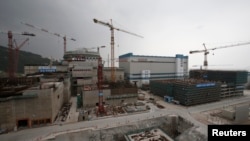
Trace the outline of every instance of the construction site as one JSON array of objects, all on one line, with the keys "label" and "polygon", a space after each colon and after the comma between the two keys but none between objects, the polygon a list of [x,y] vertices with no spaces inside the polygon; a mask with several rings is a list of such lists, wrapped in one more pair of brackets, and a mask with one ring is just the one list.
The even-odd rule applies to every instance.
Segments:
[{"label": "construction site", "polygon": [[[133,55],[133,53],[127,53],[119,56],[119,67],[115,67],[114,50],[114,30],[120,31],[135,36],[142,38],[142,36],[117,28],[112,25],[112,21],[109,23],[93,19],[94,23],[100,24],[109,28],[111,32],[111,67],[104,67],[104,61],[100,54],[100,49],[106,46],[101,46],[90,48],[83,48],[70,51],[66,49],[66,37],[59,34],[55,35],[64,39],[63,49],[64,53],[63,60],[59,63],[54,63],[52,59],[48,65],[41,64],[35,65],[28,64],[24,66],[24,76],[20,77],[16,77],[16,64],[18,60],[14,54],[12,32],[8,32],[9,50],[9,56],[8,77],[0,78],[0,125],[1,133],[9,133],[0,136],[4,140],[16,140],[20,138],[24,140],[65,140],[76,141],[81,140],[100,141],[207,141],[207,124],[242,124],[249,123],[250,92],[245,89],[245,85],[248,81],[248,72],[244,70],[235,71],[227,70],[212,70],[206,69],[208,63],[206,55],[212,50],[248,44],[250,43],[232,45],[207,49],[202,50],[190,51],[190,53],[204,53],[205,57],[204,63],[205,69],[188,70],[188,56],[177,54],[174,56],[163,56]],[[27,23],[22,23],[29,27],[44,31],[44,29]],[[33,33],[22,33],[22,35],[35,36]],[[26,39],[20,46],[16,45],[17,50],[26,43]],[[26,137],[19,134],[25,134],[30,131]],[[142,90],[143,86],[147,88],[146,91]],[[73,41],[77,41],[73,38],[69,39]],[[90,51],[95,48],[97,51]],[[50,34],[54,34],[46,30]]]}]

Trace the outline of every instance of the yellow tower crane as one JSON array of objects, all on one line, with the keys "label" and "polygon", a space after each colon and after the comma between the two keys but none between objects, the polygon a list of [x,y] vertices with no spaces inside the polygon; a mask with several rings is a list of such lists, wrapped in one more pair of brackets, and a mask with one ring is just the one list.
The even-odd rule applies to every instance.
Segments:
[{"label": "yellow tower crane", "polygon": [[66,46],[66,40],[69,39],[73,41],[76,41],[76,39],[72,38],[67,38],[66,35],[62,35],[57,33],[50,32],[49,30],[36,26],[29,24],[30,23],[20,22],[23,24],[32,28],[34,28],[42,31],[56,36],[58,37],[62,37],[64,42],[64,53],[67,51]]},{"label": "yellow tower crane", "polygon": [[100,21],[96,19],[93,19],[94,23],[98,23],[105,26],[109,27],[111,32],[111,81],[114,82],[115,82],[115,65],[114,50],[114,30],[120,31],[133,35],[138,37],[143,38],[143,36],[138,35],[134,33],[129,32],[118,28],[114,27],[112,23],[112,18],[110,22],[111,23],[105,23],[107,22]]}]

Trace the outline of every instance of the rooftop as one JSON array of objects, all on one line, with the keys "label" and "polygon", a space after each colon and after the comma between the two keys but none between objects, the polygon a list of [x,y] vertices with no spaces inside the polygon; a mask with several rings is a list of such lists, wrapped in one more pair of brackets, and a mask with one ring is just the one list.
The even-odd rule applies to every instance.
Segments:
[{"label": "rooftop", "polygon": [[188,57],[189,56],[185,56],[181,54],[176,54],[176,56],[175,57],[169,56],[157,56],[143,55],[133,55],[133,53],[128,53],[126,54],[120,55],[119,58],[123,58],[134,57],[147,57],[162,58],[183,58],[187,59]]}]

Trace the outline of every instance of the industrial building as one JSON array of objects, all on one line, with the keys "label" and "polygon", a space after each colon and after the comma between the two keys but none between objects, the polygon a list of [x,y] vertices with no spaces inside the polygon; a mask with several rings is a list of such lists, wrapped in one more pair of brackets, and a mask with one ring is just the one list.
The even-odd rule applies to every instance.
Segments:
[{"label": "industrial building", "polygon": [[178,78],[184,78],[188,76],[188,56],[185,56],[177,53],[175,57],[159,56],[149,56],[137,55],[133,55],[133,53],[126,53],[128,54],[120,55],[119,58],[119,67],[124,69],[124,71],[125,79],[132,83],[136,83],[140,88],[143,85],[148,85],[151,80],[160,80]]},{"label": "industrial building", "polygon": [[[63,65],[69,66],[68,67],[69,71],[71,75],[72,95],[76,96],[77,94],[81,93],[82,89],[87,90],[94,90],[98,87],[96,86],[97,82],[97,74],[98,60],[100,56],[99,51],[95,52],[96,51],[89,51],[86,49],[80,49],[78,50],[65,52],[64,56]],[[104,81],[110,81],[111,71],[110,73],[110,68],[105,68],[103,69],[104,77]],[[123,80],[124,76],[123,70],[121,69],[116,69],[116,75],[117,80],[115,81],[122,80]]]},{"label": "industrial building", "polygon": [[[69,94],[70,96],[69,89],[69,79],[66,78],[51,82],[53,81],[49,78],[47,82],[45,78],[41,79],[38,77],[25,77],[23,78],[16,78],[11,80],[6,78],[2,78],[1,81],[0,107],[0,114],[1,112],[0,120],[0,124],[2,129],[12,130],[16,129],[20,127],[32,127],[49,124],[53,123],[57,116],[59,111],[64,103],[68,102]],[[10,84],[9,82],[13,82]]]},{"label": "industrial building", "polygon": [[168,102],[176,102],[186,106],[211,102],[220,100],[224,98],[238,96],[243,96],[244,92],[244,87],[247,82],[248,72],[246,71],[240,71],[218,70],[190,70],[190,79],[174,79],[170,80],[152,81],[150,83],[150,91],[154,94],[159,96],[163,98]]},{"label": "industrial building", "polygon": [[80,50],[69,51],[65,52],[64,56],[63,65],[69,66],[68,67],[71,77],[71,85],[72,95],[76,96],[79,92],[80,93],[83,86],[88,87],[90,87],[90,85],[96,84],[97,80],[97,66],[98,62],[99,54],[98,52],[89,52],[88,50],[84,49],[78,49]]},{"label": "industrial building", "polygon": [[223,98],[235,96],[242,96],[244,91],[245,85],[248,81],[248,72],[243,70],[237,70],[239,71],[231,70],[190,70],[190,78],[207,80],[212,81],[216,81],[221,83],[221,96],[219,97]]},{"label": "industrial building", "polygon": [[[78,103],[78,107],[94,107],[98,101],[98,89],[97,85],[98,79],[97,73],[98,65],[98,60],[100,56],[99,51],[90,51],[86,48],[70,51],[66,51],[64,55],[64,60],[60,64],[54,65],[52,62],[49,66],[39,65],[25,65],[25,74],[28,75],[32,74],[49,73],[57,73],[62,72],[67,73],[70,80],[70,88],[72,96],[76,96],[80,97]],[[111,67],[103,67],[103,81],[105,89],[103,93],[105,102],[109,104],[112,99],[112,103],[121,97],[123,101],[127,97],[131,98],[131,96],[136,99],[137,93],[137,88],[134,88],[132,92],[124,89],[126,88],[116,87],[116,83],[110,84],[111,78]],[[115,68],[115,82],[121,84],[124,82],[124,70],[121,68]],[[113,95],[116,95],[116,91],[119,96],[114,97]],[[102,61],[103,65],[106,62]],[[121,93],[122,90],[126,90],[125,91]],[[119,89],[121,90],[116,90],[116,88]]]},{"label": "industrial building", "polygon": [[[85,48],[82,48],[84,49],[80,49],[71,51],[66,51],[64,55],[64,59],[61,63],[55,64],[51,63],[50,65],[38,64],[28,64],[24,66],[24,74],[26,75],[42,73],[57,73],[61,72],[70,74],[71,79],[71,92],[73,96],[75,96],[80,93],[81,93],[82,89],[83,86],[85,90],[93,89],[93,90],[97,89],[96,85],[97,81],[97,71],[98,59],[100,55],[98,51],[90,51]],[[110,67],[106,67],[104,68],[103,69],[103,81],[107,82],[111,81],[111,69]],[[115,68],[116,76],[115,82],[124,80],[124,70],[120,68]],[[103,63],[105,63],[104,60]]]},{"label": "industrial building", "polygon": [[151,81],[150,86],[150,91],[154,94],[159,96],[165,99],[165,101],[170,102],[174,102],[178,104],[186,105],[186,106],[199,104],[216,101],[220,100],[220,83],[210,81],[191,79],[181,79],[183,80],[177,79],[172,79],[170,80],[165,80]]},{"label": "industrial building", "polygon": [[[114,68],[115,74],[115,82],[124,81],[124,69],[120,68]],[[111,80],[111,68],[109,67],[104,67],[103,70],[103,81],[110,82]]]}]

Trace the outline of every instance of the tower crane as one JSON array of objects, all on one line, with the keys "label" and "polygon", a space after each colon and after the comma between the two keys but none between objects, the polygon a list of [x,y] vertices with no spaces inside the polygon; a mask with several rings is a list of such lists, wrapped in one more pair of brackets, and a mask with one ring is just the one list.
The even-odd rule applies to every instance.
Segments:
[{"label": "tower crane", "polygon": [[95,112],[97,112],[97,116],[101,115],[106,114],[106,112],[104,108],[103,101],[103,85],[102,87],[103,81],[103,64],[104,66],[101,56],[99,56],[98,61],[98,68],[97,72],[98,80],[97,84],[99,93],[98,96],[99,100],[98,101],[98,111]]},{"label": "tower crane", "polygon": [[24,44],[29,41],[29,38],[25,38],[27,39],[25,40],[19,45],[17,45],[15,38],[14,40],[15,46],[14,51],[15,49],[14,55],[15,53],[14,57],[15,55],[14,61],[14,65],[13,63],[14,67],[14,72],[17,72],[19,57],[19,51],[21,47],[23,47]]},{"label": "tower crane", "polygon": [[[0,31],[0,33],[3,33],[8,35],[8,60],[9,60],[8,65],[8,74],[9,78],[14,78],[15,76],[14,71],[15,73],[15,63],[14,56],[15,58],[14,54],[13,41],[13,34],[21,35],[30,36],[35,36],[35,34],[27,32],[17,33],[19,32],[13,32],[9,30],[8,32],[4,32]],[[27,42],[27,38],[21,45],[22,46]]]},{"label": "tower crane", "polygon": [[[56,33],[51,32],[48,30],[34,25],[23,22],[20,22],[23,24],[32,28],[34,28],[42,31],[56,36],[58,37],[62,37],[64,42],[64,54],[66,51],[66,40],[69,39],[65,36],[67,35],[63,35]],[[77,40],[73,38],[69,38],[70,40],[75,41]]]},{"label": "tower crane", "polygon": [[115,82],[115,68],[114,53],[114,30],[115,30],[127,33],[138,37],[143,38],[143,36],[137,35],[137,34],[126,31],[125,30],[114,27],[112,23],[112,18],[110,22],[110,23],[97,20],[98,19],[93,19],[94,23],[96,23],[109,27],[111,32],[111,81],[114,82]]},{"label": "tower crane", "polygon": [[243,42],[245,43],[240,43],[228,45],[216,47],[208,49],[207,50],[206,46],[204,42],[203,45],[205,49],[203,50],[194,50],[189,52],[190,54],[197,53],[204,53],[204,61],[203,66],[204,64],[205,69],[207,69],[208,63],[207,59],[207,55],[208,55],[210,50],[215,50],[224,48],[233,47],[237,46],[246,45],[250,44],[250,42]]}]

